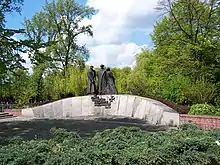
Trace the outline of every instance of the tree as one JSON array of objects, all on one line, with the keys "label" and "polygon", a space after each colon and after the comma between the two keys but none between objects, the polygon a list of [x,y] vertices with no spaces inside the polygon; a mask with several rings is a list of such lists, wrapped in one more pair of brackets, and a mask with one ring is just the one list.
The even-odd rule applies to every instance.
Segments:
[{"label": "tree", "polygon": [[[30,58],[34,67],[38,74],[34,76],[36,80],[37,84],[37,91],[40,91],[41,86],[43,79],[42,77],[48,69],[62,70],[64,77],[64,87],[67,87],[66,80],[67,76],[66,74],[69,66],[74,65],[78,65],[83,66],[83,64],[88,58],[89,53],[85,46],[80,46],[76,44],[77,38],[80,34],[87,33],[92,36],[91,26],[79,26],[80,22],[85,18],[91,16],[94,12],[94,8],[85,7],[78,4],[73,0],[58,0],[57,2],[53,1],[50,4],[47,0],[42,12],[37,13],[29,20],[25,20],[24,24],[26,35],[29,39],[33,41],[30,51]],[[40,94],[37,94],[37,101],[38,99]]]},{"label": "tree", "polygon": [[23,50],[23,46],[25,41],[16,40],[12,37],[16,34],[21,33],[24,31],[20,29],[18,30],[5,28],[5,22],[6,24],[5,16],[6,14],[14,12],[19,12],[21,11],[21,7],[23,0],[1,0],[0,3],[0,83],[2,88],[6,86],[8,86],[9,80],[9,76],[15,69],[19,68],[23,68],[22,63],[26,62],[21,58],[20,54]]},{"label": "tree", "polygon": [[116,81],[115,84],[116,82],[116,87],[118,91],[119,94],[128,94],[130,93],[129,89],[128,78],[132,72],[131,68],[129,67],[125,67],[123,68],[112,68],[111,71],[112,71]]},{"label": "tree", "polygon": [[35,87],[33,81],[32,82],[31,77],[28,73],[28,71],[21,69],[16,69],[14,75],[12,75],[11,79],[10,83],[11,81],[10,89],[11,89],[10,93],[13,97],[14,98],[16,103],[20,105],[24,105],[29,103],[30,99],[36,95],[34,88]]},{"label": "tree", "polygon": [[88,58],[88,54],[86,52],[84,55],[85,48],[86,47],[77,45],[76,40],[77,42],[77,37],[81,34],[87,34],[92,36],[93,34],[91,29],[91,25],[84,26],[80,26],[80,22],[85,18],[87,18],[94,14],[95,10],[93,8],[87,7],[82,6],[78,4],[73,0],[58,0],[55,4],[55,1],[54,1],[50,3],[47,2],[45,7],[44,9],[47,14],[48,21],[50,37],[52,39],[58,41],[54,48],[53,49],[53,60],[58,62],[58,65],[62,64],[61,65],[65,76],[65,71],[68,67],[70,65],[75,63],[77,58],[77,56],[81,56],[85,60],[89,59]]},{"label": "tree", "polygon": [[[69,65],[73,65],[77,63],[77,59],[81,58],[85,62],[88,58],[88,52],[85,46],[80,46],[76,44],[77,39],[80,34],[85,34],[92,35],[91,25],[85,25],[80,26],[80,24],[84,18],[87,18],[94,14],[95,10],[89,7],[85,7],[78,4],[73,0],[58,0],[57,2],[53,1],[51,3],[47,2],[42,12],[38,13],[33,16],[32,20],[25,20],[25,28],[27,32],[29,38],[35,41],[35,43],[55,42],[47,48],[46,52],[47,51],[52,62],[53,62],[53,66],[57,68],[63,70],[64,76]],[[35,59],[39,56],[42,56],[42,54],[34,57]]]},{"label": "tree", "polygon": [[45,17],[45,13],[41,12],[39,12],[34,15],[31,20],[25,20],[24,26],[26,31],[25,35],[32,41],[30,45],[29,46],[29,55],[33,68],[32,80],[34,83],[36,88],[35,89],[36,92],[35,101],[37,101],[41,100],[42,96],[42,94],[43,76],[45,72],[50,66],[52,60],[49,55],[45,50],[47,46],[51,45],[52,43],[48,41],[45,41],[44,38],[47,37],[47,32],[45,26],[46,22]]},{"label": "tree", "polygon": [[[219,8],[219,0],[207,0],[203,1],[199,0],[163,0],[159,1],[159,5],[157,9],[162,10],[166,10],[167,14],[161,21],[156,24],[154,32],[153,37],[154,42],[158,50],[162,46],[169,47],[169,45],[173,45],[178,46],[185,49],[189,51],[189,61],[193,61],[195,80],[200,80],[206,76],[207,69],[208,61],[211,61],[217,64],[216,58],[216,54],[218,47],[216,44],[219,38],[219,18],[218,14]],[[215,52],[210,55],[210,51]]]},{"label": "tree", "polygon": [[3,28],[5,21],[5,15],[6,13],[19,12],[21,11],[21,6],[23,2],[23,0],[1,0],[0,3],[0,27]]}]

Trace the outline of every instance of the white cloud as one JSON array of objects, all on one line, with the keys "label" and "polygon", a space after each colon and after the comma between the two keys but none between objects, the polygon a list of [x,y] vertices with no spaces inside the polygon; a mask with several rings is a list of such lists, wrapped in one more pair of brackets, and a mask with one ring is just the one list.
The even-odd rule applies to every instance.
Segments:
[{"label": "white cloud", "polygon": [[141,48],[145,46],[146,48],[146,45],[139,46],[134,43],[127,43],[122,44],[102,44],[95,46],[91,47],[90,50],[92,52],[92,56],[90,58],[88,62],[89,65],[99,66],[101,64],[105,64],[103,65],[114,67],[133,66],[135,63],[135,56],[139,51],[140,53]]},{"label": "white cloud", "polygon": [[[29,57],[30,51],[29,51],[25,53],[21,53],[21,55],[20,53],[21,57],[25,60],[25,64],[24,62],[23,66],[28,69],[29,73],[33,73],[32,65],[33,66],[31,63],[31,61]],[[46,50],[46,48],[40,48],[39,51],[40,53],[44,53]]]},{"label": "white cloud", "polygon": [[[82,24],[91,24],[93,27],[94,38],[83,35],[79,36],[78,41],[79,44],[84,44],[86,43],[89,48],[91,53],[90,58],[87,64],[97,66],[104,64],[111,67],[115,66],[119,67],[128,66],[135,66],[135,56],[138,51],[140,51],[140,48],[144,46],[147,47],[148,42],[144,45],[139,45],[131,40],[133,34],[138,32],[142,34],[146,37],[146,42],[148,41],[149,33],[151,33],[153,29],[153,24],[154,24],[158,14],[157,15],[155,8],[158,0],[88,0],[87,5],[94,8],[98,10],[98,13],[91,18],[90,20],[88,19],[83,20]],[[27,54],[22,54],[23,58],[27,61],[24,67],[31,68],[31,64]],[[41,51],[44,52],[43,48]]]},{"label": "white cloud", "polygon": [[90,49],[91,55],[88,64],[91,64],[95,66],[99,66],[102,63],[108,66],[130,66],[135,63],[135,55],[142,45],[140,46],[133,42],[126,42],[131,40],[133,32],[142,32],[147,38],[152,31],[157,15],[155,9],[158,0],[88,0],[87,5],[94,8],[98,10],[98,13],[89,20],[85,19],[82,24],[92,24],[93,28],[94,37],[93,38],[83,35],[80,36],[78,40],[79,44],[86,44]]},{"label": "white cloud", "polygon": [[32,66],[28,53],[22,53],[20,54],[22,58],[26,61],[23,65],[24,67],[28,69],[29,73],[32,73]]}]

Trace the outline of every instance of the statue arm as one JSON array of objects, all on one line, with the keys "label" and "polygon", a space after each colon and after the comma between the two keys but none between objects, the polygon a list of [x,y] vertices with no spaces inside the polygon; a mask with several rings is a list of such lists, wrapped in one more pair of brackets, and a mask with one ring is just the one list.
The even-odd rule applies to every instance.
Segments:
[{"label": "statue arm", "polygon": [[115,77],[114,77],[112,72],[110,72],[110,75],[112,79],[114,84],[115,84]]},{"label": "statue arm", "polygon": [[94,71],[94,80],[96,80],[96,71]]}]

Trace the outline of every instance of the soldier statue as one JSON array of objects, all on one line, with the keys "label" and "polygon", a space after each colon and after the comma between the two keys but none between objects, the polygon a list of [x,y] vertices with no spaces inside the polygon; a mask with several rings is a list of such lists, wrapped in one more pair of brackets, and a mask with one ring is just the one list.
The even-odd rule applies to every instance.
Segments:
[{"label": "soldier statue", "polygon": [[92,94],[96,94],[96,82],[95,84],[96,80],[96,73],[94,69],[93,70],[93,66],[90,66],[90,69],[88,71],[88,84],[86,92],[87,95]]},{"label": "soldier statue", "polygon": [[104,95],[105,94],[104,91],[107,85],[106,78],[106,72],[105,67],[102,63],[102,65],[100,65],[100,69],[101,68],[98,73],[98,94],[100,95]]},{"label": "soldier statue", "polygon": [[108,69],[107,67],[106,72],[106,79],[107,85],[105,89],[105,93],[109,95],[116,95],[118,93],[117,90],[117,89],[115,85],[115,79],[109,67]]}]

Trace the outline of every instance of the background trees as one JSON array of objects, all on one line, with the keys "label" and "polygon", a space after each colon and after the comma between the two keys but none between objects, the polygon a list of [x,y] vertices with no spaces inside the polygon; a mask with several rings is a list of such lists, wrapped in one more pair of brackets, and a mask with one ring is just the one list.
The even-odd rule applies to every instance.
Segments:
[{"label": "background trees", "polygon": [[[215,96],[214,92],[217,95],[219,79],[219,50],[217,40],[219,37],[219,19],[216,14],[219,10],[219,1],[217,0],[202,1],[196,0],[180,0],[176,1],[164,0],[159,2],[158,10],[164,10],[167,12],[166,16],[159,22],[155,26],[152,38],[155,44],[155,53],[164,57],[167,65],[166,71],[170,77],[175,77],[177,74],[182,77],[183,83],[187,77],[188,81],[184,84],[189,84],[186,89],[183,97],[187,97],[189,103],[202,102],[200,103],[208,102],[212,102]],[[178,80],[178,78],[172,78],[172,82]],[[200,93],[201,97],[206,99],[198,98]],[[181,85],[178,89],[185,86]],[[195,96],[197,92],[198,96]]]},{"label": "background trees", "polygon": [[94,14],[95,10],[91,8],[79,5],[75,1],[71,0],[57,0],[59,1],[46,2],[42,12],[36,13],[31,20],[25,20],[25,24],[24,24],[26,32],[28,38],[33,40],[36,45],[46,44],[46,53],[44,52],[39,54],[39,47],[34,47],[34,52],[31,56],[33,63],[36,64],[42,63],[42,61],[46,61],[46,59],[42,57],[46,56],[51,60],[52,66],[50,67],[57,69],[62,70],[65,76],[68,66],[75,65],[79,61],[76,59],[81,59],[85,62],[88,58],[88,52],[85,46],[77,45],[77,37],[81,34],[87,34],[91,36],[93,35],[91,28],[91,25],[80,25],[80,24],[84,18],[87,18]]},{"label": "background trees", "polygon": [[[78,66],[80,70],[82,66],[83,67],[89,56],[89,52],[84,45],[76,45],[77,37],[81,34],[87,34],[92,36],[91,25],[80,25],[81,21],[85,18],[89,17],[94,14],[95,10],[91,8],[79,5],[75,1],[71,0],[57,0],[59,1],[46,2],[45,6],[41,12],[35,14],[31,20],[25,20],[24,27],[25,27],[26,35],[29,39],[33,41],[32,46],[30,50],[30,58],[32,62],[34,69],[34,76],[37,88],[36,89],[36,100],[42,100],[43,98],[40,93],[40,88],[42,88],[43,80],[43,76],[46,71],[53,70],[56,72],[61,72],[64,77],[60,78],[62,79],[63,88],[68,88],[68,69],[71,65],[75,67]],[[64,93],[70,90],[69,89],[63,89]],[[74,91],[70,92],[74,95]]]},{"label": "background trees", "polygon": [[[142,52],[136,55],[136,66],[132,69],[128,67],[122,68],[112,68],[112,72],[116,78],[116,83],[119,93],[164,98],[179,104],[190,105],[200,103],[210,103],[216,105],[220,105],[220,39],[219,27],[220,21],[218,14],[220,10],[219,0],[164,0],[159,1],[157,10],[165,13],[164,17],[155,24],[152,39],[155,45],[154,49],[150,50],[143,49]],[[85,95],[87,80],[87,72],[88,66],[85,64],[89,56],[89,52],[85,45],[77,45],[77,40],[81,33],[93,36],[91,25],[82,25],[82,20],[91,16],[95,13],[94,9],[79,5],[73,0],[57,0],[59,1],[46,2],[41,12],[37,13],[30,19],[24,20],[24,30],[27,41],[18,41],[11,38],[14,33],[23,32],[20,30],[14,30],[4,29],[4,15],[6,12],[19,11],[19,6],[22,1],[15,1],[9,5],[12,5],[1,11],[1,42],[0,72],[1,80],[1,97],[12,97],[17,103],[24,104],[35,101],[55,100],[65,97]],[[22,66],[23,61],[20,55],[20,51],[28,51],[32,66],[32,73],[27,72]],[[2,2],[0,6],[4,6]]]},{"label": "background trees", "polygon": [[6,0],[2,0],[0,3],[0,98],[3,97],[9,97],[10,95],[10,85],[11,87],[10,78],[13,74],[14,76],[14,71],[18,68],[22,68],[23,70],[22,63],[26,62],[21,58],[20,53],[23,49],[23,45],[21,40],[15,40],[13,37],[14,34],[20,33],[23,31],[21,30],[9,29],[5,28],[5,22],[6,24],[5,15],[8,13],[16,12],[20,12],[21,11],[21,7],[23,0],[12,0],[10,1]]},{"label": "background trees", "polygon": [[217,13],[219,9],[219,1],[217,0],[199,1],[201,0],[181,0],[175,1],[167,0],[159,1],[159,5],[158,9],[162,9],[168,12],[167,16],[159,23],[155,27],[153,39],[158,49],[162,46],[171,47],[168,45],[178,46],[182,49],[188,50],[188,56],[189,60],[193,62],[192,66],[196,81],[210,78],[208,74],[209,70],[211,69],[209,61],[215,62],[217,47],[216,43],[219,36],[219,19]]}]

